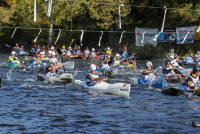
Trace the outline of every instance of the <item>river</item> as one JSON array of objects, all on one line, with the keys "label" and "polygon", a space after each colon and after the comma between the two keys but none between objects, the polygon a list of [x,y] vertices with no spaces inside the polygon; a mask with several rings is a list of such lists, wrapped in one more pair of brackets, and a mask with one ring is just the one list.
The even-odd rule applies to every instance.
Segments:
[{"label": "river", "polygon": [[[196,122],[200,122],[200,97],[170,96],[162,94],[160,89],[149,87],[139,86],[137,83],[137,79],[142,70],[145,65],[146,61],[137,61],[137,71],[124,71],[125,74],[121,73],[114,78],[109,79],[112,83],[117,82],[125,82],[131,84],[131,90],[130,97],[126,98],[115,95],[109,95],[98,93],[91,93],[68,90],[64,84],[50,84],[37,81],[36,73],[21,72],[21,69],[13,69],[11,75],[10,68],[0,67],[0,75],[3,79],[3,85],[0,89],[0,96],[1,100],[0,107],[0,133],[82,133],[149,133],[199,133],[200,129],[192,127],[192,121]],[[76,79],[85,80],[85,74],[90,64],[90,60],[85,60],[75,59],[75,65],[74,78]],[[0,54],[0,58],[1,64],[7,60],[8,54]],[[163,61],[153,61],[154,68],[163,64]]]}]

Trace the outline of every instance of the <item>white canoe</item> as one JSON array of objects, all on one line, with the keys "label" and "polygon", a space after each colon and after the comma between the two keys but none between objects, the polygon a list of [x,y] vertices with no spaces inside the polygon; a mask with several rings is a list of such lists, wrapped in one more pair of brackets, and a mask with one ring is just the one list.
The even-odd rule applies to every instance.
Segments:
[{"label": "white canoe", "polygon": [[51,83],[58,83],[56,82],[65,83],[72,83],[73,77],[74,76],[70,73],[65,73],[61,74],[61,75],[57,77],[58,76],[51,76],[47,78],[44,76],[46,75],[38,74],[37,75],[38,80],[45,81],[45,80]]},{"label": "white canoe", "polygon": [[113,94],[122,96],[127,97],[129,97],[130,93],[130,86],[131,88],[130,84],[123,83],[119,83],[111,84],[102,82],[97,84],[93,86],[87,86],[86,82],[85,81],[75,80],[72,85],[74,86],[74,90],[78,90],[92,92],[99,92],[109,94]]}]

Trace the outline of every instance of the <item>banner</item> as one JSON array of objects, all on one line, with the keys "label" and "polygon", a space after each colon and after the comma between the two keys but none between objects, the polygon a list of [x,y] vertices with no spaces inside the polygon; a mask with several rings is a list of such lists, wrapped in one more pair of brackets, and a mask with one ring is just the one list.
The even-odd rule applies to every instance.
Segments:
[{"label": "banner", "polygon": [[[159,33],[158,40],[158,42],[175,42],[176,40],[176,29],[175,28],[173,29],[165,29],[164,28],[163,33]],[[162,30],[160,29],[157,31],[159,32]]]},{"label": "banner", "polygon": [[200,26],[195,26],[195,40],[200,40],[200,32],[196,32],[199,27]]},{"label": "banner", "polygon": [[137,28],[136,26],[135,30],[136,44],[136,46],[144,46],[146,44],[153,44],[151,45],[155,46],[157,45],[157,41],[156,36],[158,33],[158,29],[156,28],[153,29],[149,28]]},{"label": "banner", "polygon": [[194,25],[193,27],[188,27],[176,28],[177,38],[177,44],[183,44],[194,43],[195,31]]}]

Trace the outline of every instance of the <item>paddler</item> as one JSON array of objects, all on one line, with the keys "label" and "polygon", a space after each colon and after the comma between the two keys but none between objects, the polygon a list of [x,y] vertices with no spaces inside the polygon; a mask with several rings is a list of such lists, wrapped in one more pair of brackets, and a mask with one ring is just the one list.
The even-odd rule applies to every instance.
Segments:
[{"label": "paddler", "polygon": [[86,47],[86,50],[83,51],[83,54],[85,58],[89,58],[88,57],[90,54],[89,47]]},{"label": "paddler", "polygon": [[158,77],[153,74],[155,74],[155,70],[152,70],[153,65],[152,62],[148,61],[146,64],[146,69],[143,71],[142,76],[142,77],[144,81],[145,82],[149,80],[152,80]]},{"label": "paddler", "polygon": [[20,52],[24,52],[24,46],[21,46],[20,51]]},{"label": "paddler", "polygon": [[96,55],[95,49],[93,47],[92,50],[89,57],[90,57],[94,58]]},{"label": "paddler", "polygon": [[46,55],[47,57],[51,57],[52,52],[54,52],[54,48],[55,47],[51,46],[51,50],[48,51]]},{"label": "paddler", "polygon": [[121,58],[128,58],[129,54],[126,46],[124,46],[123,52],[121,56]]},{"label": "paddler", "polygon": [[55,66],[55,63],[53,61],[49,61],[49,68],[48,66],[47,71],[46,78],[47,78],[51,76],[58,76],[59,74],[57,70],[59,68],[65,65],[63,64],[65,63],[63,63],[59,65]]},{"label": "paddler", "polygon": [[110,69],[110,67],[108,63],[108,59],[106,59],[102,65],[102,68],[104,71]]},{"label": "paddler", "polygon": [[78,46],[76,52],[76,54],[81,54],[82,53],[80,49],[80,46]]},{"label": "paddler", "polygon": [[190,75],[186,81],[186,87],[187,85],[186,91],[189,92],[198,91],[199,93],[199,87],[196,87],[199,85],[197,85],[199,81],[200,71],[200,66],[198,65],[193,67],[193,71],[191,75]]},{"label": "paddler", "polygon": [[[24,68],[23,71],[27,71],[25,70],[27,69],[32,70],[37,68],[41,68],[42,66],[43,61],[41,59],[41,54],[40,53],[36,55],[36,58],[35,56],[29,66]],[[29,69],[29,68],[30,68],[31,69]]]},{"label": "paddler", "polygon": [[69,45],[67,52],[66,51],[66,56],[71,56],[72,54],[72,49]]},{"label": "paddler", "polygon": [[[17,52],[13,51],[11,52],[11,56],[9,56],[9,65],[10,67],[13,63],[14,64],[20,63],[20,60],[16,57],[16,53]],[[21,62],[24,63],[24,61]]]},{"label": "paddler", "polygon": [[106,52],[109,51],[110,53],[108,54],[111,54],[112,49],[111,51],[110,47],[107,47]]},{"label": "paddler", "polygon": [[61,50],[62,52],[66,52],[68,50],[65,49],[65,45],[63,45]]},{"label": "paddler", "polygon": [[40,51],[41,57],[42,58],[46,57],[45,56],[45,52],[46,54],[44,47],[41,47],[41,53]]},{"label": "paddler", "polygon": [[38,45],[36,53],[40,52],[41,50],[40,45]]},{"label": "paddler", "polygon": [[189,57],[186,61],[187,64],[193,63],[194,61],[193,53],[190,53]]},{"label": "paddler", "polygon": [[120,55],[118,54],[117,53],[114,59],[114,63],[113,66],[115,66],[119,65],[123,62],[120,58]]},{"label": "paddler", "polygon": [[20,46],[19,48],[18,44],[17,42],[15,48],[14,46],[12,50],[16,52],[16,54],[19,54],[20,50]]},{"label": "paddler", "polygon": [[37,45],[35,43],[34,46],[31,50],[32,53],[35,54],[36,54],[37,50]]},{"label": "paddler", "polygon": [[197,51],[197,54],[195,56],[196,61],[200,61],[200,51]]},{"label": "paddler", "polygon": [[170,56],[169,58],[171,63],[171,67],[172,66],[176,67],[180,69],[184,69],[184,68],[180,66],[177,62],[177,61],[179,58],[178,56],[175,60],[174,57],[175,56]]},{"label": "paddler", "polygon": [[52,55],[49,62],[53,61],[56,66],[58,62],[58,59],[54,56],[56,56],[55,52],[52,52],[51,55]]},{"label": "paddler", "polygon": [[101,78],[100,79],[96,71],[98,70],[97,66],[95,64],[91,64],[93,65],[90,65],[90,71],[87,75],[86,78],[86,82],[87,86],[94,86],[97,82],[101,83],[99,82],[104,82],[108,80],[108,78],[107,77]]},{"label": "paddler", "polygon": [[[181,78],[181,76],[185,77],[186,80],[187,78],[188,77],[183,74],[178,70],[177,70],[175,66],[171,66],[171,62],[168,60],[166,60],[165,63],[165,67],[163,69],[163,77],[169,77],[169,79],[171,75],[172,76],[176,74],[178,76],[180,77],[178,78]],[[181,79],[178,80],[180,81]]]}]

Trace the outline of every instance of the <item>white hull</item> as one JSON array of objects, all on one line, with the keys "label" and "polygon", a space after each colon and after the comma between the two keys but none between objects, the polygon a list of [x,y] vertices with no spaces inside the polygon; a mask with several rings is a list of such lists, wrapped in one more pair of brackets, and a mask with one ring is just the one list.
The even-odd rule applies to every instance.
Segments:
[{"label": "white hull", "polygon": [[[73,70],[74,68],[74,61],[69,61],[64,63],[64,68],[67,70]],[[43,63],[43,68],[45,68],[49,66],[49,64],[47,63]],[[63,67],[58,68],[61,70],[63,70]],[[58,63],[58,65],[60,64],[62,63]]]},{"label": "white hull", "polygon": [[73,75],[69,73],[63,73],[65,74],[61,74],[61,75],[57,77],[58,76],[51,76],[47,78],[46,79],[45,75],[37,74],[37,76],[38,80],[45,81],[45,80],[51,83],[55,83],[59,82],[64,83],[72,83],[73,77]]},{"label": "white hull", "polygon": [[75,80],[73,83],[74,89],[77,90],[85,91],[90,92],[99,92],[109,94],[113,94],[120,95],[125,97],[129,97],[130,93],[130,86],[131,88],[130,84],[120,83],[111,84],[102,82],[103,83],[99,83],[93,86],[87,86],[86,82],[85,81]]},{"label": "white hull", "polygon": [[29,52],[19,52],[19,55],[29,55]]}]

